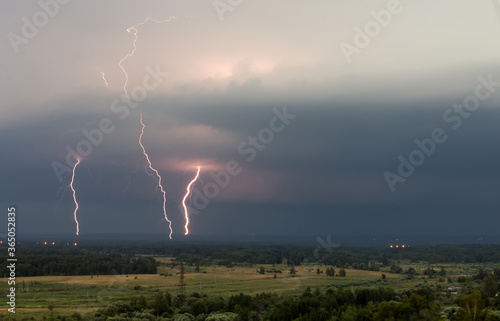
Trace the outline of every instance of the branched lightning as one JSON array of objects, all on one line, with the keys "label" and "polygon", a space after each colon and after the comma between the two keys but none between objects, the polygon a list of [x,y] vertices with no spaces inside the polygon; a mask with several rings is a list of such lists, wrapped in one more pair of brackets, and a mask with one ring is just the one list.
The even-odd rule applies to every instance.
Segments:
[{"label": "branched lightning", "polygon": [[137,27],[141,26],[149,21],[156,23],[162,23],[169,22],[177,17],[173,16],[168,19],[164,20],[159,20],[153,19],[149,17],[147,18],[142,22],[138,23],[135,25],[126,29],[128,33],[129,33],[133,32],[134,36],[133,44],[133,48],[131,52],[124,56],[119,62],[119,66],[122,70],[125,76],[125,81],[123,89],[126,97],[129,98],[127,88],[126,89],[128,82],[128,74],[122,64],[125,60],[134,55],[137,49],[137,45],[136,44],[138,37],[138,32]]},{"label": "branched lightning", "polygon": [[[156,175],[158,179],[157,182],[160,189],[163,195],[163,212],[165,220],[169,223],[169,227],[170,231],[169,238],[172,239],[172,231],[171,222],[168,218],[166,212],[166,193],[163,188],[162,183],[162,179],[159,173],[152,165],[149,156],[146,151],[142,143],[142,137],[144,133],[145,124],[144,123],[142,117],[142,110],[140,113],[140,121],[142,126],[141,133],[139,137],[139,143],[142,149],[147,161],[149,169],[151,169]],[[147,173],[151,176],[151,175],[148,171]]]},{"label": "branched lightning", "polygon": [[138,171],[139,164],[137,162],[136,168],[129,174],[127,182],[125,186],[122,190],[122,192],[125,192],[128,188],[130,185],[132,176],[134,176],[132,175]]},{"label": "branched lightning", "polygon": [[188,209],[185,203],[186,199],[187,199],[191,192],[191,188],[194,183],[195,183],[199,176],[200,170],[200,166],[197,167],[197,172],[195,177],[188,185],[186,189],[186,193],[182,201],[182,204],[184,209],[185,221],[186,219],[185,228],[185,235],[188,235],[189,233],[188,225],[189,225]]},{"label": "branched lightning", "polygon": [[75,205],[74,215],[74,219],[76,224],[76,235],[79,235],[79,223],[77,217],[77,213],[79,206],[76,196],[76,192],[73,185],[75,176],[75,171],[77,166],[80,162],[80,159],[77,159],[77,161],[73,168],[72,177],[70,185],[70,187],[72,190],[73,194],[73,198]]}]

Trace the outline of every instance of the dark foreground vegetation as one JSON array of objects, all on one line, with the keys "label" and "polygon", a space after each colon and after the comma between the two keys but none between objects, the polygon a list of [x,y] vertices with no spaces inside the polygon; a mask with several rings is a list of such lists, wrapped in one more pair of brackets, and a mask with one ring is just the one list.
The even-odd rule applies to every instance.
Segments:
[{"label": "dark foreground vegetation", "polygon": [[475,290],[458,298],[441,297],[429,287],[398,293],[389,288],[380,287],[373,289],[359,289],[353,292],[342,289],[330,289],[322,293],[317,289],[313,291],[309,288],[298,296],[284,295],[273,295],[268,293],[252,296],[241,294],[224,299],[220,297],[208,297],[195,292],[189,295],[178,294],[173,297],[168,293],[158,293],[155,299],[148,302],[144,297],[134,297],[128,302],[117,302],[96,313],[92,320],[206,320],[268,320],[272,321],[289,320],[317,321],[326,320],[358,320],[362,321],[409,320],[500,320],[499,316],[488,309],[492,307],[500,308],[500,298],[492,299],[484,296],[484,292]]},{"label": "dark foreground vegetation", "polygon": [[[316,246],[233,244],[172,244],[168,245],[148,243],[116,244],[111,245],[90,243],[76,247],[27,245],[19,246],[17,256],[21,258],[16,272],[18,276],[59,275],[128,274],[157,274],[160,267],[170,265],[190,267],[190,273],[198,273],[205,268],[223,266],[229,270],[240,266],[253,267],[256,275],[265,275],[278,273],[271,267],[280,264],[289,266],[278,272],[293,280],[299,267],[330,278],[332,282],[325,286],[286,293],[275,293],[271,287],[259,294],[250,295],[243,293],[224,296],[194,292],[185,293],[184,287],[172,289],[153,289],[143,292],[138,285],[128,297],[116,300],[98,310],[83,312],[53,312],[50,305],[44,317],[19,316],[0,314],[0,319],[13,320],[87,320],[104,321],[149,320],[153,321],[170,320],[174,321],[255,320],[285,321],[328,320],[362,321],[375,320],[443,320],[458,321],[467,320],[500,321],[500,247],[492,245],[446,245],[433,247],[421,246],[401,248],[375,247],[371,248],[351,247],[320,248]],[[342,285],[334,280],[349,279],[349,272],[345,271],[361,270],[380,275],[378,282]],[[474,267],[474,273],[451,273],[444,268],[437,268],[436,263],[457,264]],[[410,289],[399,288],[387,280],[386,273],[403,280],[417,280]],[[183,283],[184,269],[180,275],[170,275]],[[158,258],[168,257],[171,263],[161,263]]]}]

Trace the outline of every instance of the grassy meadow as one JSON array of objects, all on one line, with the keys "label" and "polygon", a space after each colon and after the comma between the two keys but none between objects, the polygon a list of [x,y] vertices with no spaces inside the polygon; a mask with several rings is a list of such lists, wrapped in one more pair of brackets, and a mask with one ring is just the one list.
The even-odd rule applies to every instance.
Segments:
[{"label": "grassy meadow", "polygon": [[[349,290],[359,287],[370,287],[387,286],[399,291],[413,288],[422,283],[447,285],[447,277],[468,276],[473,274],[480,268],[493,268],[488,266],[476,264],[436,264],[431,266],[436,269],[446,268],[447,274],[443,281],[436,277],[431,279],[418,275],[411,279],[402,274],[389,273],[389,267],[376,272],[370,271],[346,269],[346,277],[328,276],[324,273],[317,274],[316,268],[325,271],[326,266],[313,265],[295,267],[297,272],[294,278],[290,273],[290,267],[283,265],[267,265],[237,266],[230,268],[219,266],[201,267],[198,273],[193,266],[185,266],[185,293],[197,292],[210,295],[228,296],[242,292],[250,295],[264,292],[277,293],[299,293],[308,287],[324,290],[330,287],[344,287]],[[159,291],[168,291],[172,294],[179,293],[180,269],[178,264],[174,266],[171,257],[154,257],[160,264],[157,274],[104,275],[20,277],[16,279],[17,290],[16,297],[16,317],[30,316],[38,317],[49,314],[70,314],[76,311],[82,314],[94,311],[116,301],[122,300],[128,302],[131,297],[143,295],[147,298],[151,298]],[[419,273],[431,265],[424,263],[400,262],[405,271],[411,265]],[[261,266],[268,270],[281,270],[282,273],[268,273],[262,274],[256,273]],[[8,295],[6,286],[1,288],[1,296]],[[1,279],[0,282],[7,283],[7,279]],[[6,314],[7,305],[2,314]],[[387,277],[382,280],[382,273]]]}]

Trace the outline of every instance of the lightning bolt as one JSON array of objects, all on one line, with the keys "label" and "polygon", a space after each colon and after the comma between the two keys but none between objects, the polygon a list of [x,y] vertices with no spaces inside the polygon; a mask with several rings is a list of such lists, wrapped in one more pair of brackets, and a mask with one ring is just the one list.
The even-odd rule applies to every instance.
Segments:
[{"label": "lightning bolt", "polygon": [[77,217],[77,213],[79,206],[76,196],[76,192],[73,185],[74,184],[75,172],[77,166],[80,162],[80,159],[77,159],[77,161],[73,168],[72,177],[70,184],[70,188],[72,189],[73,194],[73,198],[75,205],[75,209],[73,214],[76,225],[76,235],[79,235],[79,223]]},{"label": "lightning bolt", "polygon": [[[142,143],[142,137],[144,133],[145,124],[144,123],[142,117],[142,111],[140,111],[140,121],[142,126],[141,133],[139,137],[139,143],[142,149],[147,161],[149,169],[151,169],[156,175],[158,179],[157,182],[160,189],[163,195],[163,212],[165,220],[169,223],[169,227],[170,231],[169,238],[172,239],[172,231],[171,222],[168,218],[166,212],[166,193],[163,188],[162,183],[162,179],[158,171],[153,167],[148,154],[147,153]],[[146,167],[146,171],[150,176],[153,175],[149,173]]]},{"label": "lightning bolt", "polygon": [[183,205],[186,222],[185,225],[185,235],[188,235],[189,233],[188,225],[189,225],[188,209],[185,203],[186,199],[187,199],[191,192],[191,188],[194,183],[195,183],[199,176],[200,170],[200,166],[197,167],[197,172],[195,177],[188,185],[186,189],[186,193],[182,201],[182,205]]},{"label": "lightning bolt", "polygon": [[164,23],[169,22],[177,17],[173,16],[169,18],[165,20],[158,20],[150,18],[151,17],[146,18],[143,22],[137,23],[136,25],[129,27],[129,28],[125,30],[129,33],[133,32],[134,37],[133,44],[132,42],[133,47],[132,51],[126,55],[120,60],[118,65],[122,70],[125,76],[125,81],[123,89],[126,97],[129,98],[127,88],[126,88],[129,80],[128,75],[128,74],[122,64],[125,60],[134,55],[137,49],[137,47],[136,43],[138,39],[138,32],[137,27],[141,26],[149,21],[159,24],[160,23]]},{"label": "lightning bolt", "polygon": [[101,72],[101,75],[105,85],[106,88],[107,86],[108,88],[109,84],[106,79],[105,77],[105,73],[103,72]]}]

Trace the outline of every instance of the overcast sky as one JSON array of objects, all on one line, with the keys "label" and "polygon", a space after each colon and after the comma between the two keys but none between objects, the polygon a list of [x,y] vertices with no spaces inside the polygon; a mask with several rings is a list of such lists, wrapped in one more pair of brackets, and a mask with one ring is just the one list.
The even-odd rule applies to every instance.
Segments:
[{"label": "overcast sky", "polygon": [[[498,0],[385,1],[226,1],[44,1],[39,2],[11,1],[0,3],[0,95],[0,166],[0,203],[4,212],[11,203],[18,207],[18,232],[33,234],[70,234],[75,232],[74,205],[69,185],[74,161],[67,151],[92,146],[76,169],[74,186],[80,207],[78,214],[81,235],[97,233],[163,233],[168,237],[168,223],[163,219],[161,194],[154,176],[147,176],[146,159],[138,142],[141,131],[140,111],[145,125],[143,143],[154,168],[160,172],[167,197],[167,214],[172,223],[174,238],[183,239],[185,219],[180,207],[187,185],[201,165],[200,180],[194,184],[196,194],[191,195],[190,234],[195,235],[440,235],[498,235],[500,201],[500,71],[500,14]],[[216,180],[214,172],[230,178],[228,184]],[[219,173],[236,164],[235,175]],[[99,143],[89,142],[89,131]]]}]

